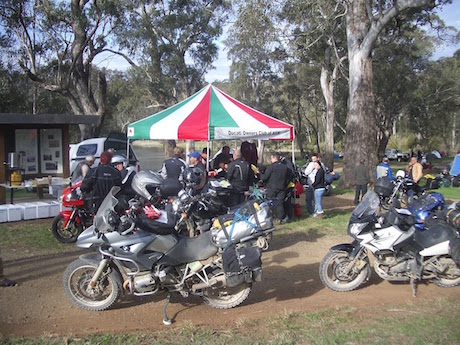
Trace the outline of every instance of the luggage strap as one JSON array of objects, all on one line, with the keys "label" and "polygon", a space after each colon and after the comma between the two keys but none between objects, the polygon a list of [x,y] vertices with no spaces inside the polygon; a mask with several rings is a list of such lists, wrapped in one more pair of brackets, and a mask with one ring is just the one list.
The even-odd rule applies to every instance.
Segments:
[{"label": "luggage strap", "polygon": [[[230,245],[230,244],[235,225],[238,221],[244,221],[257,231],[259,231],[259,226],[249,221],[249,216],[245,216],[240,214],[239,209],[235,212],[234,217],[234,219],[229,233],[227,239],[228,240],[225,249],[224,247],[224,252]],[[257,223],[259,223],[257,219],[257,214],[255,214],[255,218]],[[225,234],[227,234],[226,232],[225,230]],[[224,226],[223,229],[225,229]]]}]

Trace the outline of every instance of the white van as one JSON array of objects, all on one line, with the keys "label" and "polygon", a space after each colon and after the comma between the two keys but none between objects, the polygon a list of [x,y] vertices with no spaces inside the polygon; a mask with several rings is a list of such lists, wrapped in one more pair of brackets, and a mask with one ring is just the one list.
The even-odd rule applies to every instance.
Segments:
[{"label": "white van", "polygon": [[129,150],[127,155],[127,141],[125,133],[118,133],[112,132],[108,137],[94,138],[87,139],[77,144],[71,144],[69,148],[69,153],[70,175],[71,176],[79,162],[83,161],[87,155],[92,155],[96,158],[93,167],[97,167],[100,161],[100,156],[102,152],[112,148],[115,152],[115,154],[120,154],[129,158],[129,166],[136,166],[136,171],[140,171],[140,165],[137,157],[130,143]]}]

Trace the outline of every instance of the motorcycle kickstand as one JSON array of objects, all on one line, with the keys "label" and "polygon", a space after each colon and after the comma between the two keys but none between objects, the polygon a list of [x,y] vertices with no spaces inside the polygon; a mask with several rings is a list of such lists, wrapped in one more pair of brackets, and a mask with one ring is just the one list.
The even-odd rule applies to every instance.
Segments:
[{"label": "motorcycle kickstand", "polygon": [[168,292],[168,293],[165,304],[163,310],[164,317],[163,320],[163,324],[166,325],[170,325],[172,324],[172,320],[168,318],[166,311],[167,305],[169,304],[171,297],[171,292]]},{"label": "motorcycle kickstand", "polygon": [[413,297],[416,297],[417,291],[417,285],[416,280],[418,279],[414,278],[410,278],[410,284],[412,289],[412,293]]}]

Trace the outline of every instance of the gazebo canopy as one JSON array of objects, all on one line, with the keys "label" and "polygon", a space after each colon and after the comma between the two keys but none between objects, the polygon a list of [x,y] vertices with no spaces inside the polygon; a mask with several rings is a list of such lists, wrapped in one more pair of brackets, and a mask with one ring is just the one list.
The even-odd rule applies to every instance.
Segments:
[{"label": "gazebo canopy", "polygon": [[210,84],[185,100],[171,107],[129,125],[127,134],[128,139],[187,140],[207,141],[216,140],[260,139],[265,140],[293,140],[293,126],[256,110],[236,100]]}]

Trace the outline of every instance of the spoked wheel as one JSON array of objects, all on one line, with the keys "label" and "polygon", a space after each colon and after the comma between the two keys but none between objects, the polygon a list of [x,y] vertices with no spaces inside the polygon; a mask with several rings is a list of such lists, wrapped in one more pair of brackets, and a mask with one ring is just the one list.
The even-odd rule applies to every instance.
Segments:
[{"label": "spoked wheel", "polygon": [[341,251],[329,251],[322,261],[319,270],[320,278],[324,285],[333,291],[342,292],[352,291],[369,279],[371,272],[369,263],[367,259],[363,260],[358,260],[355,265],[350,269],[347,268],[351,260],[349,260],[348,253]]},{"label": "spoked wheel", "polygon": [[210,288],[206,289],[202,297],[205,303],[214,308],[219,309],[229,309],[237,306],[244,302],[248,297],[252,287],[249,283],[244,283],[237,286],[229,288],[230,287]]},{"label": "spoked wheel", "polygon": [[66,269],[63,276],[63,287],[67,294],[74,304],[81,308],[92,311],[101,311],[107,309],[113,305],[120,295],[122,285],[121,278],[118,273],[112,270],[108,273],[103,273],[94,287],[88,286],[96,270],[98,268],[80,259],[76,259]]},{"label": "spoked wheel", "polygon": [[454,287],[460,285],[460,277],[457,272],[457,274],[455,274],[459,269],[453,260],[449,258],[441,258],[439,261],[443,264],[447,264],[449,265],[448,269],[441,274],[439,274],[437,278],[433,279],[434,284],[440,287],[449,288]]},{"label": "spoked wheel", "polygon": [[65,227],[65,219],[63,215],[59,214],[53,219],[52,226],[52,232],[55,238],[59,241],[65,243],[71,243],[76,242],[78,236],[83,230],[83,225],[72,220],[69,221],[70,223],[67,229]]}]

